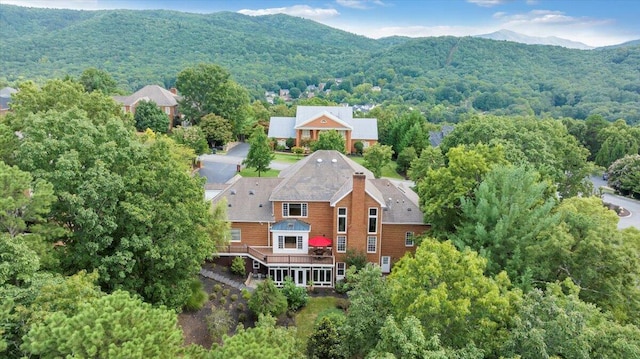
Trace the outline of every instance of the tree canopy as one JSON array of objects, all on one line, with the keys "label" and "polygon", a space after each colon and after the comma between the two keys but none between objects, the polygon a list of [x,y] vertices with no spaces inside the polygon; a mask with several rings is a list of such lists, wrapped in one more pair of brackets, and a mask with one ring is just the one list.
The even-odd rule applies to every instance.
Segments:
[{"label": "tree canopy", "polygon": [[258,175],[269,170],[269,165],[275,156],[269,144],[269,140],[262,127],[260,126],[256,126],[249,140],[250,148],[246,158],[243,160],[243,164],[251,168],[254,168],[258,173]]}]

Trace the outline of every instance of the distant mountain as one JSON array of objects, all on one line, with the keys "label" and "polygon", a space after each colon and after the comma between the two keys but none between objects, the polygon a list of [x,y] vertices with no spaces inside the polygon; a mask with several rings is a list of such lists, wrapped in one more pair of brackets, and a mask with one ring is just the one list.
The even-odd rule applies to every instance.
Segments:
[{"label": "distant mountain", "polygon": [[503,29],[489,34],[477,35],[477,37],[495,40],[506,41],[535,45],[545,45],[560,46],[568,48],[586,50],[595,48],[582,43],[556,37],[534,37]]},{"label": "distant mountain", "polygon": [[619,44],[601,47],[598,47],[598,49],[611,49],[629,47],[640,46],[640,39],[636,40],[634,40],[626,42]]}]

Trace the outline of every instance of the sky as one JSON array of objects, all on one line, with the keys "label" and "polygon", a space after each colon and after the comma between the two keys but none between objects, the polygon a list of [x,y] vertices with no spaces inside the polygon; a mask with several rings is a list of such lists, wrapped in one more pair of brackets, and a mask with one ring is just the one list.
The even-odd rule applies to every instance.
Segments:
[{"label": "sky", "polygon": [[640,1],[636,0],[305,0],[98,0],[0,0],[0,3],[24,6],[89,10],[114,9],[163,9],[197,13],[211,13],[221,11],[231,11],[253,16],[281,13],[306,18],[336,28],[372,38],[378,38],[396,35],[415,37],[442,36],[446,35],[461,36],[485,34],[505,29],[531,36],[541,37],[554,36],[583,43],[595,47],[617,44],[632,40],[640,39]]}]

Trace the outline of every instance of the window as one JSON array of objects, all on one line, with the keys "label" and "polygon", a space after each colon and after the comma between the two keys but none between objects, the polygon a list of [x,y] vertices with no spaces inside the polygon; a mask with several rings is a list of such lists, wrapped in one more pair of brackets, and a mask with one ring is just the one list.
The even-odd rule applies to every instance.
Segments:
[{"label": "window", "polygon": [[347,223],[347,208],[343,207],[339,208],[338,209],[338,227],[337,229],[338,233],[346,233]]},{"label": "window", "polygon": [[377,244],[377,237],[375,236],[368,236],[367,239],[367,253],[374,253],[376,252]]},{"label": "window", "polygon": [[311,137],[310,130],[302,130],[302,133],[301,138],[309,138]]},{"label": "window", "polygon": [[255,260],[253,260],[252,267],[255,270],[260,269],[260,262],[259,262]]},{"label": "window", "polygon": [[368,233],[377,233],[377,215],[378,211],[377,208],[369,208],[368,225]]},{"label": "window", "polygon": [[346,252],[346,244],[347,240],[346,236],[337,236],[337,244],[336,248],[337,252],[342,253]]},{"label": "window", "polygon": [[342,278],[345,276],[346,268],[346,263],[344,262],[339,262],[337,263],[336,264],[336,275],[338,278]]},{"label": "window", "polygon": [[307,203],[282,203],[282,213],[283,217],[307,217]]},{"label": "window", "polygon": [[234,242],[240,242],[241,240],[241,230],[239,229],[231,229],[231,241]]},{"label": "window", "polygon": [[165,113],[168,115],[170,115],[171,109],[171,107],[164,107]]},{"label": "window", "polygon": [[405,246],[409,247],[413,247],[414,245],[414,232],[406,232],[405,237]]},{"label": "window", "polygon": [[278,236],[278,248],[281,249],[302,249],[302,236]]}]

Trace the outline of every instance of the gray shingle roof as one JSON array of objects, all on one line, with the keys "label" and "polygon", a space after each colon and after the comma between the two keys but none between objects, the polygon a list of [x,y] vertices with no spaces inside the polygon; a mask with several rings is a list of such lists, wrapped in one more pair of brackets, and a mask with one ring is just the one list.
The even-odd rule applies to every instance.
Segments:
[{"label": "gray shingle roof", "polygon": [[0,90],[0,97],[10,98],[12,94],[19,92],[15,89],[10,87],[5,87],[1,89]]},{"label": "gray shingle roof", "polygon": [[240,178],[212,200],[214,204],[218,202],[223,198],[226,198],[228,204],[227,213],[229,221],[242,222],[273,222],[272,204],[268,201],[272,191],[282,180],[281,178],[252,178],[247,177]]},{"label": "gray shingle roof", "polygon": [[295,126],[295,117],[272,117],[270,120],[268,135],[269,138],[295,138],[296,134],[294,126]]},{"label": "gray shingle roof", "polygon": [[373,173],[337,151],[321,150],[313,153],[302,160],[282,171],[278,176],[284,179],[274,190],[270,198],[271,201],[283,201],[287,200],[304,201],[330,201],[335,194],[342,188],[345,183],[351,181],[355,172],[363,172],[367,178],[374,178]]},{"label": "gray shingle roof", "polygon": [[383,197],[386,205],[382,217],[382,224],[424,224],[423,214],[420,210],[417,194],[410,189],[403,186],[397,186],[387,179],[375,179],[371,181],[380,192]]},{"label": "gray shingle roof", "polygon": [[113,99],[125,105],[130,106],[141,100],[151,101],[155,102],[159,106],[163,106],[172,107],[177,105],[180,97],[157,85],[148,85],[129,96],[113,96]]}]

